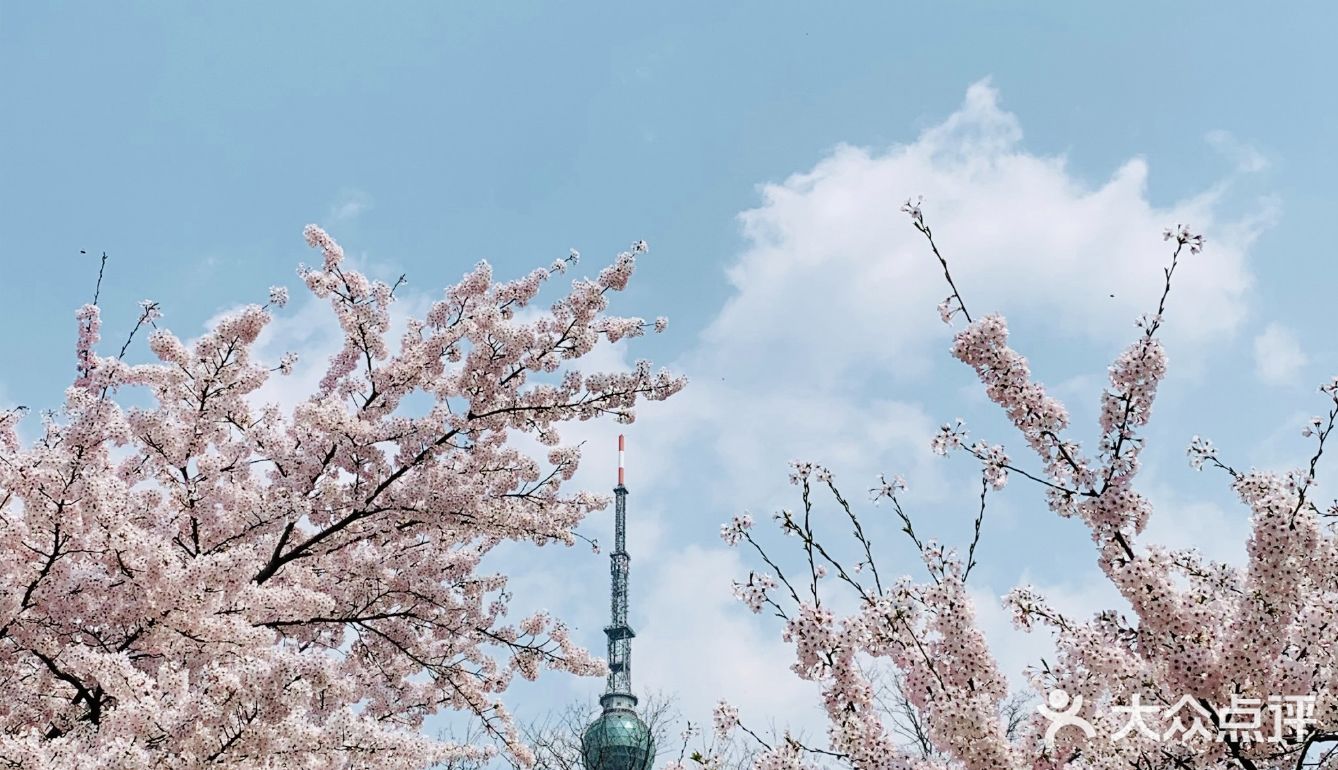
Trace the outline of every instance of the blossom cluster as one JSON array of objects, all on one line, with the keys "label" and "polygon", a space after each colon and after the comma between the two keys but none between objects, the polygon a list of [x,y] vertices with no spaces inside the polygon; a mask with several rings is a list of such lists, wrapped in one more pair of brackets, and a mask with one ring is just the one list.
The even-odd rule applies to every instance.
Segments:
[{"label": "blossom cluster", "polygon": [[720,701],[713,711],[713,722],[715,731],[719,735],[726,735],[733,731],[739,724],[739,718],[738,709],[724,701]]},{"label": "blossom cluster", "polygon": [[735,516],[730,523],[721,526],[721,536],[725,543],[732,546],[737,544],[753,526],[753,522],[752,518],[748,513]]},{"label": "blossom cluster", "polygon": [[747,581],[742,583],[737,581],[734,584],[734,595],[742,601],[755,613],[760,612],[769,600],[769,592],[777,586],[776,580],[771,576],[763,573],[752,572]]},{"label": "blossom cluster", "polygon": [[[543,613],[508,622],[508,576],[482,566],[489,553],[505,542],[573,544],[584,516],[608,504],[607,498],[566,488],[581,455],[559,435],[570,422],[608,416],[631,421],[637,404],[671,397],[685,382],[642,361],[626,373],[605,373],[578,366],[602,335],[629,322],[607,314],[608,293],[625,287],[644,243],[621,255],[599,281],[578,280],[546,310],[517,319],[556,270],[538,270],[514,281],[495,281],[487,263],[477,265],[395,341],[389,338],[395,287],[350,269],[335,239],[313,225],[304,237],[321,255],[320,266],[300,269],[305,286],[328,303],[343,340],[312,394],[290,409],[259,402],[258,391],[273,372],[292,373],[296,355],[267,366],[256,355],[256,341],[288,298],[285,288],[270,289],[267,306],[251,305],[229,315],[193,342],[157,327],[158,304],[140,307],[153,364],[100,355],[101,314],[96,304],[77,311],[76,382],[30,446],[17,440],[18,411],[0,414],[0,679],[7,683],[0,721],[0,764],[11,767],[425,768],[440,763],[487,761],[499,752],[519,766],[534,760],[501,699],[516,675],[530,680],[546,669],[597,676],[605,665],[573,642],[566,625]],[[489,740],[466,745],[434,740],[419,731],[426,717],[443,709],[473,715]],[[545,464],[516,445],[525,434],[552,448]],[[132,388],[151,397],[122,398]]]},{"label": "blossom cluster", "polygon": [[[853,544],[819,540],[808,494],[810,479],[832,486],[829,472],[809,462],[792,465],[791,481],[804,487],[804,515],[781,514],[782,530],[801,539],[807,570],[802,581],[789,582],[756,537],[748,540],[776,574],[763,580],[755,573],[735,591],[756,612],[769,605],[782,620],[795,675],[818,684],[828,721],[827,743],[816,750],[788,740],[765,748],[756,767],[812,767],[829,758],[859,770],[1057,770],[1061,768],[1296,768],[1314,742],[1338,742],[1338,547],[1329,511],[1312,502],[1317,466],[1338,416],[1338,378],[1321,389],[1331,401],[1330,415],[1311,420],[1304,433],[1316,443],[1309,466],[1289,472],[1237,471],[1221,461],[1212,443],[1196,436],[1188,449],[1191,466],[1221,469],[1252,518],[1243,566],[1210,561],[1194,550],[1175,550],[1140,542],[1153,508],[1136,484],[1153,405],[1168,365],[1159,337],[1178,256],[1200,253],[1205,239],[1182,225],[1165,232],[1175,246],[1158,310],[1140,320],[1138,337],[1113,361],[1100,402],[1096,450],[1090,455],[1068,436],[1069,412],[1032,377],[1027,359],[1009,345],[1007,322],[997,314],[974,319],[954,335],[952,354],[975,370],[989,398],[1000,407],[1041,463],[1041,474],[1023,474],[1040,484],[1054,513],[1081,521],[1093,538],[1095,562],[1128,606],[1074,618],[1060,612],[1032,587],[1017,587],[1003,599],[1019,628],[1053,634],[1056,652],[1027,674],[1044,704],[1031,718],[1003,724],[1006,684],[974,617],[974,597],[965,589],[975,542],[964,565],[950,548],[920,540],[897,497],[900,485],[881,476],[870,497],[891,500],[905,532],[918,546],[930,581],[880,577],[866,528],[831,486],[853,530]],[[968,446],[963,422],[945,424],[931,441],[934,452],[964,451],[983,463],[986,485],[1002,486],[1014,466],[1001,447],[978,441]],[[868,673],[882,660],[891,664],[923,742],[911,750],[897,744],[893,714],[880,705]],[[1267,693],[1287,693],[1306,705],[1305,719],[1284,720],[1277,740],[1260,739],[1236,711],[1269,704]],[[1141,696],[1154,701],[1163,719],[1147,731],[1120,721]],[[1093,715],[1083,729],[1056,729],[1052,718],[1079,715]],[[932,241],[919,201],[903,206],[918,230]],[[963,309],[956,287],[941,312],[947,320]],[[861,551],[860,569],[842,570],[843,555],[852,547]],[[1197,729],[1177,718],[1190,713],[1211,713]],[[843,586],[855,600],[831,599],[825,591]],[[739,543],[737,524],[721,529],[730,544]],[[818,583],[829,567],[841,580]]]}]

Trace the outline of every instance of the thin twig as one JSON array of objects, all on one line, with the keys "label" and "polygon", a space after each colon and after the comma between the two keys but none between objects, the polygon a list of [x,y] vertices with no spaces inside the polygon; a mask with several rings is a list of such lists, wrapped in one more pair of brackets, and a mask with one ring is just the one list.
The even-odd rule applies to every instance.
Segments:
[{"label": "thin twig", "polygon": [[[92,304],[97,306],[100,296],[100,290],[108,257],[104,250],[102,253],[99,270]],[[82,251],[80,253],[87,253]]]},{"label": "thin twig", "polygon": [[963,575],[963,583],[967,580],[972,569],[976,564],[974,556],[980,540],[983,520],[986,507],[986,497],[989,485],[987,480],[982,477],[979,511],[974,522],[974,534],[968,550],[967,563]]},{"label": "thin twig", "polygon": [[972,319],[950,273],[946,260],[940,252],[934,240],[931,229],[924,222],[922,217],[915,215],[913,224],[926,238],[934,255],[939,261],[942,267],[944,276],[952,291],[952,296],[956,301],[967,322],[971,323]]}]

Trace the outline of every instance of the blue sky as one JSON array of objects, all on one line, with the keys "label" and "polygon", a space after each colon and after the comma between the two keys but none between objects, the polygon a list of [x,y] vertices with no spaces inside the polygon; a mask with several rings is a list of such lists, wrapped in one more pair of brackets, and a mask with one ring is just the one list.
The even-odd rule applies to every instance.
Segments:
[{"label": "blue sky", "polygon": [[[1160,227],[1192,214],[1210,239],[1201,262],[1187,271],[1168,335],[1174,373],[1163,390],[1147,464],[1155,498],[1168,502],[1164,535],[1232,555],[1245,520],[1219,479],[1192,474],[1182,460],[1190,435],[1209,434],[1237,464],[1285,465],[1301,458],[1300,423],[1321,406],[1312,389],[1335,370],[1329,316],[1338,98],[1329,43],[1337,15],[1330,4],[1104,3],[675,3],[648,10],[619,4],[425,3],[38,4],[0,1],[0,303],[12,333],[0,337],[0,402],[55,407],[72,370],[73,310],[90,298],[101,251],[111,255],[102,299],[109,339],[120,339],[144,296],[161,301],[170,328],[191,335],[217,313],[295,281],[303,224],[321,222],[369,270],[431,296],[482,257],[513,276],[579,247],[591,267],[638,238],[653,248],[616,311],[672,318],[669,333],[600,353],[613,367],[646,356],[695,378],[679,403],[648,410],[630,433],[634,566],[640,683],[668,690],[696,672],[709,679],[681,693],[696,718],[721,694],[756,710],[797,693],[788,687],[780,654],[774,626],[753,620],[728,598],[728,581],[747,566],[720,548],[715,528],[736,511],[795,503],[785,481],[788,458],[823,460],[860,491],[879,470],[906,474],[930,532],[959,543],[969,529],[972,468],[963,458],[933,462],[922,457],[936,423],[963,414],[991,439],[1022,450],[946,350],[948,335],[933,312],[943,288],[896,206],[917,193],[964,271],[969,303],[1007,311],[1039,375],[1060,388],[1088,442],[1101,377],[1158,282]],[[1000,595],[1020,577],[1053,587],[1081,607],[1098,603],[1085,534],[1044,512],[1039,492],[1016,483],[1000,497],[981,558],[982,597]],[[598,647],[603,595],[605,562],[576,551],[547,554],[518,579],[518,598],[565,612]],[[596,693],[598,682],[551,682],[519,692],[524,710]],[[318,359],[322,342],[302,328],[317,312],[297,302],[270,344],[292,344]],[[572,434],[610,446],[617,428],[602,424]],[[1032,648],[996,631],[1012,662]],[[586,467],[579,480],[604,486],[607,469]],[[696,613],[698,624],[666,623],[658,614]]]}]

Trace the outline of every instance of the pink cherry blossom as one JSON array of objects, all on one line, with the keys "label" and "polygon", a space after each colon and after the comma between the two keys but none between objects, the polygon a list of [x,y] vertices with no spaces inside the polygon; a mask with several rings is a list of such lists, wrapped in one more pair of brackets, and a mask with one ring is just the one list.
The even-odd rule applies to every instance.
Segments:
[{"label": "pink cherry blossom", "polygon": [[716,706],[713,713],[713,722],[715,731],[718,735],[725,736],[732,732],[738,726],[738,709],[724,701],[720,701]]},{"label": "pink cherry blossom", "polygon": [[[619,374],[579,366],[604,330],[630,328],[631,320],[606,315],[607,293],[625,287],[635,260],[622,254],[600,283],[578,279],[543,312],[513,314],[537,301],[554,268],[499,282],[485,263],[472,268],[396,341],[388,337],[395,288],[348,268],[340,245],[314,225],[304,235],[323,259],[300,274],[313,296],[327,300],[342,341],[314,392],[290,410],[258,402],[257,392],[273,372],[290,373],[297,358],[289,353],[276,365],[258,360],[255,342],[273,318],[261,305],[242,307],[193,342],[156,327],[147,337],[153,363],[132,363],[133,353],[100,354],[101,310],[93,303],[76,312],[75,380],[60,411],[44,419],[31,446],[18,441],[19,410],[0,413],[0,673],[6,688],[0,711],[0,765],[19,768],[417,768],[488,760],[499,752],[517,766],[533,761],[502,699],[515,675],[531,680],[545,670],[598,675],[604,664],[576,645],[565,625],[544,613],[508,622],[508,578],[482,561],[503,542],[574,544],[584,516],[607,505],[608,498],[567,488],[581,454],[560,435],[572,422],[609,416],[630,422],[639,403],[669,398],[685,381],[642,362]],[[469,745],[439,741],[420,732],[424,719],[438,711],[461,711],[477,720],[484,740]],[[522,433],[553,447],[545,461],[517,448]],[[159,316],[157,303],[143,305],[139,322],[150,326]],[[268,305],[281,306],[288,293],[276,287]]]},{"label": "pink cherry blossom", "polygon": [[[1238,471],[1222,461],[1211,441],[1195,436],[1188,451],[1192,467],[1220,469],[1251,518],[1243,567],[1208,561],[1198,553],[1141,542],[1152,508],[1136,485],[1146,426],[1169,361],[1158,336],[1181,251],[1199,255],[1205,240],[1181,224],[1164,233],[1174,247],[1158,307],[1139,321],[1137,339],[1115,359],[1099,401],[1098,439],[1091,453],[1069,437],[1069,413],[1032,375],[1027,359],[1013,348],[1002,316],[984,315],[954,334],[952,355],[975,370],[988,397],[999,406],[1040,463],[1040,472],[1021,471],[1000,446],[979,441],[967,446],[963,422],[946,423],[931,441],[935,453],[964,452],[982,464],[983,480],[974,535],[964,561],[953,548],[920,539],[897,494],[901,486],[881,476],[870,496],[890,502],[903,531],[918,548],[929,580],[887,579],[861,517],[842,496],[827,469],[812,463],[792,463],[790,480],[802,488],[803,510],[776,516],[782,530],[801,545],[793,562],[770,553],[761,533],[740,537],[726,524],[726,542],[751,547],[770,570],[735,583],[735,594],[753,610],[771,609],[793,654],[791,671],[818,686],[828,725],[825,742],[783,741],[762,745],[754,765],[765,770],[840,765],[865,770],[1235,769],[1300,769],[1308,748],[1338,743],[1338,566],[1337,503],[1322,510],[1314,501],[1318,463],[1338,419],[1338,377],[1321,388],[1330,411],[1310,421],[1303,434],[1315,446],[1308,466],[1286,472]],[[1040,703],[1058,689],[1092,721],[1093,737],[1079,730],[1059,731],[1051,749],[1043,737],[1050,722],[1039,714],[1014,726],[1003,724],[1008,688],[975,618],[975,599],[965,588],[985,515],[986,492],[1018,474],[1037,484],[1054,514],[1079,520],[1092,536],[1094,561],[1127,605],[1082,617],[1065,616],[1032,587],[1015,587],[1003,600],[1018,628],[1052,635],[1056,653],[1027,671]],[[1313,721],[1289,725],[1273,741],[1211,729],[1194,732],[1166,715],[1155,718],[1156,740],[1124,730],[1114,705],[1148,701],[1211,715],[1244,697],[1262,703],[1271,696],[1314,698]],[[903,746],[869,675],[883,665],[895,671],[908,708],[918,717],[923,744]],[[941,311],[947,320],[962,304],[947,263],[935,244],[917,200],[903,207],[938,259],[953,293]],[[836,505],[813,502],[813,486],[827,487]]]}]

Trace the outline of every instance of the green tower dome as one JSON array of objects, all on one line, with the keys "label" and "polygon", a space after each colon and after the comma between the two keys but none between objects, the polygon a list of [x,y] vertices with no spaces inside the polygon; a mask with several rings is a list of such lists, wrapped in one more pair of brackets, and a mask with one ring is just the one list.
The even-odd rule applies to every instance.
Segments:
[{"label": "green tower dome", "polygon": [[586,770],[650,770],[654,761],[656,748],[653,737],[648,727],[632,708],[607,708],[585,731],[582,740],[582,754]]}]

